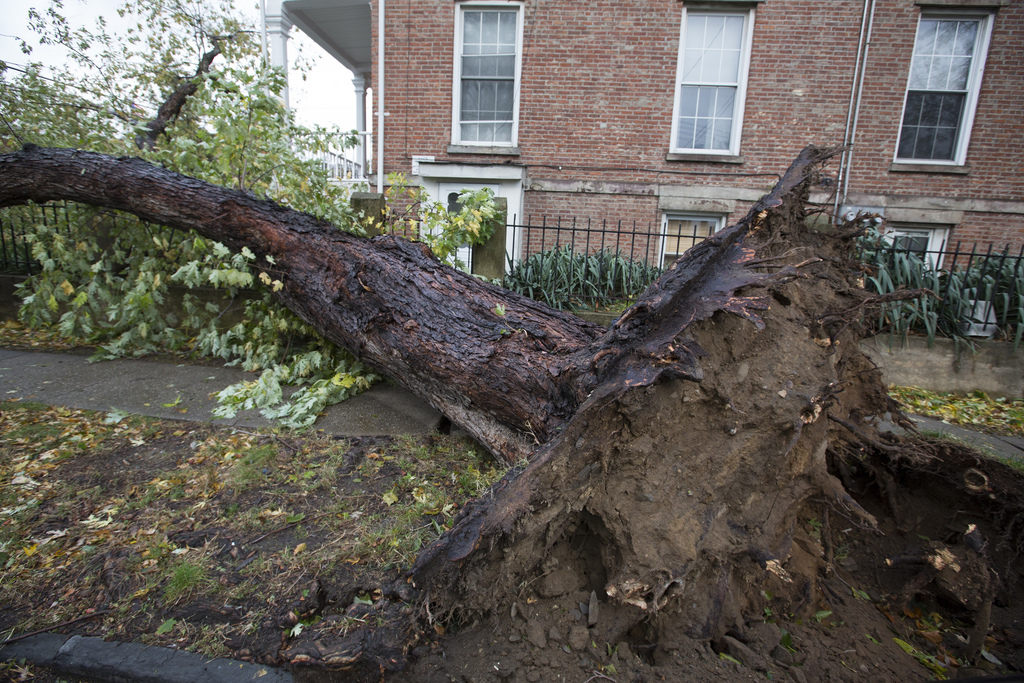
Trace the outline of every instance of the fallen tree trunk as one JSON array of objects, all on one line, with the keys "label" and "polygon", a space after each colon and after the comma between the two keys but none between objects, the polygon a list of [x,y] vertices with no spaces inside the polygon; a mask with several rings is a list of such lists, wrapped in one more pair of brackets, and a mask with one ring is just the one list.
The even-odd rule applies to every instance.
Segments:
[{"label": "fallen tree trunk", "polygon": [[[848,316],[865,302],[843,240],[807,227],[803,203],[829,152],[809,147],[743,220],[687,252],[607,331],[442,266],[420,245],[392,237],[358,238],[279,206],[161,170],[143,162],[67,150],[28,149],[0,157],[0,207],[30,200],[68,199],[129,211],[149,221],[187,229],[275,261],[270,275],[285,282],[280,300],[321,332],[423,397],[507,461],[533,460],[524,471],[514,470],[488,496],[465,508],[453,528],[422,553],[410,577],[432,615],[483,614],[536,591],[542,598],[579,590],[593,595],[595,638],[612,644],[623,638],[714,637],[757,602],[762,586],[799,604],[811,599],[820,558],[798,528],[798,514],[811,498],[824,498],[858,525],[874,524],[825,468],[828,446],[853,438],[845,423],[871,436],[873,415],[891,408],[876,371],[861,354]],[[376,663],[390,667],[400,660],[392,649]],[[350,667],[363,654],[334,659]]]},{"label": "fallen tree trunk", "polygon": [[81,151],[28,146],[15,154],[0,155],[0,206],[63,199],[129,212],[151,222],[195,232],[237,250],[248,246],[269,276],[285,284],[277,296],[287,306],[324,335],[422,397],[510,464],[527,456],[539,442],[547,441],[574,411],[577,404],[568,371],[604,331],[599,327],[440,264],[423,245],[387,235],[371,240],[348,234],[312,217],[238,191],[218,187],[162,169],[136,158],[117,158]]}]

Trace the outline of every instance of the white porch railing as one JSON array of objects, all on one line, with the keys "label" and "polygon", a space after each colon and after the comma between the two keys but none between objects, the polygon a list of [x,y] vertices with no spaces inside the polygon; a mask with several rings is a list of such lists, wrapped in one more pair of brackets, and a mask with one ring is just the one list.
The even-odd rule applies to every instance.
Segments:
[{"label": "white porch railing", "polygon": [[357,183],[368,182],[366,171],[369,158],[369,132],[359,132],[354,134],[356,138],[356,144],[339,152],[323,152],[312,155],[312,159],[316,161],[323,166],[331,178],[342,183]]}]

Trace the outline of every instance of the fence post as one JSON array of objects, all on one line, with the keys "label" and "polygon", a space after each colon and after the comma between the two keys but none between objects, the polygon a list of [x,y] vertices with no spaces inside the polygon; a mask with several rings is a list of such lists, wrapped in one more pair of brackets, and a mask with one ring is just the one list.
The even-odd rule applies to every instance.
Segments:
[{"label": "fence post", "polygon": [[507,198],[495,196],[493,200],[496,206],[496,214],[493,220],[494,230],[490,238],[483,245],[478,245],[473,248],[472,263],[472,274],[491,279],[503,278],[505,272],[506,252]]},{"label": "fence post", "polygon": [[382,234],[382,226],[386,212],[386,203],[383,193],[363,192],[353,192],[350,199],[351,206],[356,212],[361,212],[364,219],[370,219],[363,225],[368,238]]}]

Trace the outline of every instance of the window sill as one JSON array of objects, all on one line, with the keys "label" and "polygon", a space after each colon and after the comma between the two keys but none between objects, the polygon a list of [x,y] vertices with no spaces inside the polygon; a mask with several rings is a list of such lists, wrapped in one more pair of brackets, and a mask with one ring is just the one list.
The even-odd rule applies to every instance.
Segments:
[{"label": "window sill", "polygon": [[447,153],[452,154],[472,154],[489,155],[520,156],[520,148],[517,146],[501,146],[469,145],[449,145],[447,148]]},{"label": "window sill", "polygon": [[700,162],[713,163],[742,164],[746,161],[742,155],[724,155],[712,154],[690,153],[668,153],[665,157],[666,161]]},{"label": "window sill", "polygon": [[890,163],[889,172],[900,172],[917,173],[940,174],[967,175],[970,169],[967,166],[919,163]]},{"label": "window sill", "polygon": [[954,5],[959,8],[966,7],[1000,7],[1009,5],[1010,0],[915,0],[914,5],[935,6],[945,6]]}]

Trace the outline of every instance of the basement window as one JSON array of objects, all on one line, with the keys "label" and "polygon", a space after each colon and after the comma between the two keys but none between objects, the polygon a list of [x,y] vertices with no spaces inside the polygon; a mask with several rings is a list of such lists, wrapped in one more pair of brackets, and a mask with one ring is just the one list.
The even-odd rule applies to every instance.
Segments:
[{"label": "basement window", "polygon": [[670,267],[675,260],[687,250],[721,229],[724,222],[724,216],[684,214],[664,214],[662,224],[662,239],[659,260],[660,264],[663,269]]}]

